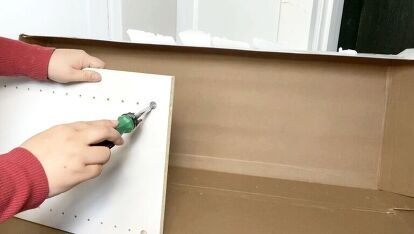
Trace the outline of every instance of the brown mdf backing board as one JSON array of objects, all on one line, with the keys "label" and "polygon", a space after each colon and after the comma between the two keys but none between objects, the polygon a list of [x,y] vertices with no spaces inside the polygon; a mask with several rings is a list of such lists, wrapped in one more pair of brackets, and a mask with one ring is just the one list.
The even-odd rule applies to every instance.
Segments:
[{"label": "brown mdf backing board", "polygon": [[368,59],[352,60],[348,58],[341,59],[323,56],[296,56],[292,55],[274,56],[265,53],[247,52],[233,52],[191,48],[140,45],[124,43],[102,42],[72,39],[34,38],[25,38],[33,42],[61,48],[79,48],[103,59],[107,64],[107,68],[113,69],[172,75],[176,77],[170,156],[172,165],[233,173],[365,188],[377,188],[379,162],[383,133],[386,99],[386,75],[387,67],[380,63],[370,63]]},{"label": "brown mdf backing board", "polygon": [[314,234],[327,233],[343,234],[356,233],[395,234],[414,233],[414,212],[399,210],[403,207],[408,209],[413,208],[414,199],[404,196],[382,191],[334,186],[256,177],[179,168],[170,169],[167,200],[165,227],[166,233],[282,233],[297,234],[310,233]]},{"label": "brown mdf backing board", "polygon": [[[408,84],[414,79],[409,71],[414,62],[393,57],[358,55],[362,57],[310,54],[232,50],[227,49],[150,45],[64,38],[24,36],[20,39],[32,43],[58,47],[81,48],[104,59],[110,68],[170,75],[176,76],[175,108],[173,118],[170,160],[171,165],[241,174],[376,189],[379,185],[383,189],[412,196],[414,191],[411,171],[414,167],[410,157],[410,145],[407,134],[396,143],[394,135],[399,118],[406,118],[404,129],[410,129],[411,124],[409,108],[411,99],[402,98],[407,108],[398,108],[400,100],[394,101],[400,94],[392,80],[393,76]],[[398,144],[406,144],[404,151]],[[388,125],[384,137],[384,125]],[[392,183],[399,179],[398,186]],[[395,154],[397,148],[402,152]],[[410,85],[403,90],[409,91]],[[393,107],[387,109],[387,104]]]},{"label": "brown mdf backing board", "polygon": [[[315,184],[283,180],[205,171],[199,170],[169,167],[164,233],[169,234],[219,234],[238,233],[242,234],[261,233],[317,234],[324,233],[347,234],[351,233],[400,234],[409,234],[414,233],[414,213],[397,209],[400,208],[414,208],[414,199],[404,196],[382,191]],[[20,220],[14,219],[0,225],[0,233],[7,233],[62,234],[63,232]]]},{"label": "brown mdf backing board", "polygon": [[379,186],[382,189],[407,195],[414,196],[414,66],[396,66],[390,68],[388,81],[389,85],[389,94],[386,119],[381,168],[381,178]]}]

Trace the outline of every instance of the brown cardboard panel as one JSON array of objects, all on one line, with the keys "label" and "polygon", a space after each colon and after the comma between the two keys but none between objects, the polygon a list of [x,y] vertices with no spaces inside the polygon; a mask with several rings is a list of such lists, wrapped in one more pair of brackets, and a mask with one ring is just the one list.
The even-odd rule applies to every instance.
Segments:
[{"label": "brown cardboard panel", "polygon": [[408,223],[414,221],[412,213],[395,215],[380,213],[363,212],[345,209],[340,212],[334,209],[330,209],[289,204],[275,200],[271,203],[258,200],[247,200],[241,195],[218,192],[197,188],[191,190],[174,187],[169,201],[180,205],[173,207],[174,211],[171,215],[176,219],[167,219],[165,225],[166,229],[165,233],[198,233],[202,234],[217,233],[277,233],[300,234],[307,233],[311,234],[330,233],[342,234],[355,233],[374,233],[378,234],[413,233],[414,229]]},{"label": "brown cardboard panel", "polygon": [[413,199],[399,195],[379,191],[287,181],[272,179],[178,168],[171,168],[169,178],[165,227],[165,233],[309,233],[348,233],[414,233],[414,212],[399,212],[392,209],[396,205],[410,208],[414,205]]},{"label": "brown cardboard panel", "polygon": [[[319,233],[377,233],[381,234],[390,233],[408,234],[414,232],[414,212],[393,210],[396,208],[404,208],[409,209],[414,207],[414,199],[404,196],[382,191],[333,186],[239,175],[173,167],[169,169],[165,224],[164,233],[180,234],[191,233]],[[21,220],[13,219],[0,226],[0,233],[38,233],[57,234],[62,232]]]},{"label": "brown cardboard panel", "polygon": [[383,149],[383,154],[381,164],[381,169],[380,188],[385,190],[399,193],[411,196],[414,196],[414,66],[397,66],[390,68],[389,74],[390,80],[389,95],[386,119]]},{"label": "brown cardboard panel", "polygon": [[362,65],[353,60],[329,56],[301,55],[297,57],[287,54],[278,54],[214,49],[141,45],[71,39],[43,38],[26,38],[25,40],[57,47],[76,48],[84,49],[90,53],[105,60],[108,68],[151,73],[174,75],[176,79],[171,141],[171,164],[180,166],[243,174],[367,188],[377,188],[378,165],[381,149],[385,111],[385,101],[386,67],[378,59],[368,60],[364,57]]},{"label": "brown cardboard panel", "polygon": [[317,184],[304,182],[268,178],[224,173],[216,173],[211,171],[190,169],[175,167],[170,167],[170,172],[168,176],[168,186],[173,185],[192,188],[196,187],[201,188],[207,188],[218,191],[227,191],[235,193],[242,193],[247,196],[261,195],[270,199],[274,198],[283,199],[290,202],[294,202],[306,205],[317,206],[322,206],[339,208],[352,207],[352,209],[364,211],[391,212],[393,208],[406,209],[414,208],[414,198],[412,198],[388,192],[380,192],[376,190]]},{"label": "brown cardboard panel", "polygon": [[0,233],[5,234],[59,234],[64,234],[69,233],[59,230],[55,229],[41,225],[16,218],[12,218],[4,223],[0,224]]}]

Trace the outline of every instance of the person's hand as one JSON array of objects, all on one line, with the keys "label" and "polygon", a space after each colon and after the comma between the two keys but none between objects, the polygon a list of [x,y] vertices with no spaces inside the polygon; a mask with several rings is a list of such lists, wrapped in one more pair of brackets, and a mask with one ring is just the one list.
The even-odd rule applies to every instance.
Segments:
[{"label": "person's hand", "polygon": [[124,144],[120,134],[114,129],[117,125],[117,121],[105,120],[98,120],[100,121],[79,122],[68,124],[58,125],[51,128],[34,136],[22,144],[21,146],[29,151],[38,158],[46,173],[49,186],[49,197],[57,195],[70,189],[76,185],[87,180],[97,177],[101,174],[103,166],[110,158],[111,152],[109,148],[102,146],[90,146],[93,144],[99,143],[105,140],[113,141],[115,145],[119,145]]},{"label": "person's hand", "polygon": [[86,70],[81,70],[84,68],[103,68],[106,64],[98,58],[88,55],[84,50],[65,49],[56,49],[53,53],[50,59],[48,69],[48,79],[61,83],[76,82],[97,82],[101,80],[100,74],[94,71]]}]

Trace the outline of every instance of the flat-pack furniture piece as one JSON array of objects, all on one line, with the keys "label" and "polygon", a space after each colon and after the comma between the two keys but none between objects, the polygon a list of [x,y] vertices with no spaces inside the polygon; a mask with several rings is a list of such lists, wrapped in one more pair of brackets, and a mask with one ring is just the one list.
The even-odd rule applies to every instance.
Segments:
[{"label": "flat-pack furniture piece", "polygon": [[98,177],[83,183],[67,192],[48,199],[38,208],[21,213],[16,217],[74,233],[129,233],[133,232],[162,233],[169,148],[173,87],[173,77],[102,69],[94,69],[102,75],[102,82],[90,83],[60,84],[53,82],[41,82],[22,78],[0,77],[0,108],[4,111],[0,118],[0,127],[5,130],[0,132],[1,143],[0,148],[1,152],[6,152],[18,146],[30,137],[55,125],[74,122],[107,119],[115,119],[122,114],[131,112],[135,113],[155,102],[156,106],[133,132],[124,135],[125,142],[123,146],[112,148],[111,159],[104,167],[103,173]]}]

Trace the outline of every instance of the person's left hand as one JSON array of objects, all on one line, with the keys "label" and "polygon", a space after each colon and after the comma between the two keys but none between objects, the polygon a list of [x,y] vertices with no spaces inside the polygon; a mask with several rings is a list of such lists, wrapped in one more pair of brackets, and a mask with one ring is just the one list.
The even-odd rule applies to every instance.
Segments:
[{"label": "person's left hand", "polygon": [[100,74],[94,71],[86,70],[81,70],[84,68],[103,68],[106,64],[98,58],[88,55],[84,50],[66,49],[56,49],[53,53],[50,59],[48,69],[48,79],[61,83],[76,82],[97,82],[101,80]]}]

